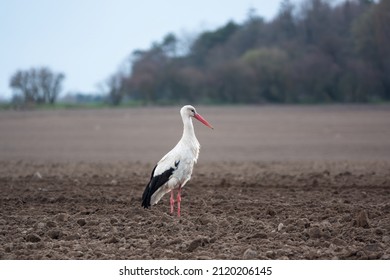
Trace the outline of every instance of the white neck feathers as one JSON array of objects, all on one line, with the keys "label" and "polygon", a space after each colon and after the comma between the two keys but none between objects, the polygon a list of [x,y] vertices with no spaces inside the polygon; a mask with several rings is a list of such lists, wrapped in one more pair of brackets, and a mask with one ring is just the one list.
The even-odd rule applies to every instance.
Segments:
[{"label": "white neck feathers", "polygon": [[189,148],[193,154],[195,162],[196,162],[199,154],[200,145],[195,135],[194,127],[192,122],[192,118],[188,116],[184,115],[184,117],[182,114],[183,126],[183,134],[181,140],[181,141],[185,146]]}]

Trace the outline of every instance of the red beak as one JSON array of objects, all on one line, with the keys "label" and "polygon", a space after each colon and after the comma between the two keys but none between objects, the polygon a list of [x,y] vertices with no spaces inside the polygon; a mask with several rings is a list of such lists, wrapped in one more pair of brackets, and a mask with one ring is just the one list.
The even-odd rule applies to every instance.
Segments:
[{"label": "red beak", "polygon": [[195,113],[194,118],[201,122],[205,125],[212,129],[214,128],[200,115],[201,114]]}]

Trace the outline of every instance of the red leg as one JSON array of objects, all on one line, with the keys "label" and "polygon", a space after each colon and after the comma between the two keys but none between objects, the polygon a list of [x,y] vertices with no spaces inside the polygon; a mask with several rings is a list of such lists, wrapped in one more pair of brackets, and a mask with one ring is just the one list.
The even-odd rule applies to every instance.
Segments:
[{"label": "red leg", "polygon": [[171,190],[170,203],[170,213],[173,214],[174,208],[174,201],[175,203],[174,199],[174,195],[173,190]]},{"label": "red leg", "polygon": [[178,208],[177,212],[178,210],[177,214],[178,212],[178,217],[180,217],[180,213],[181,207],[180,209],[181,201],[181,187],[180,185],[178,189],[177,200],[177,206]]}]

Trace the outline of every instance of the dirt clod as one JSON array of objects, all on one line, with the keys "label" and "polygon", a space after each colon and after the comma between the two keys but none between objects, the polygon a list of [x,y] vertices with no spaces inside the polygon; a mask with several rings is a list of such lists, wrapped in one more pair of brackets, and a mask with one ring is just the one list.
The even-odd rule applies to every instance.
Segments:
[{"label": "dirt clod", "polygon": [[36,234],[30,234],[26,236],[26,241],[31,242],[39,242],[41,241],[41,237],[40,237]]},{"label": "dirt clod", "polygon": [[208,242],[209,243],[208,239],[203,237],[199,237],[191,242],[188,246],[187,251],[192,252],[197,249],[197,248],[201,246],[205,246]]},{"label": "dirt clod", "polygon": [[265,253],[265,254],[267,258],[274,259],[276,256],[276,252],[272,250],[268,251]]},{"label": "dirt clod", "polygon": [[86,225],[86,220],[83,218],[77,220],[77,225],[78,223],[81,227],[82,226]]},{"label": "dirt clod", "polygon": [[355,223],[357,227],[368,228],[370,227],[369,224],[368,216],[366,211],[364,210],[363,210],[359,212],[356,218]]},{"label": "dirt clod", "polygon": [[110,221],[110,223],[114,225],[118,223],[118,219],[114,218],[111,218]]},{"label": "dirt clod", "polygon": [[56,217],[59,222],[64,222],[68,221],[69,217],[69,214],[65,213],[59,213]]},{"label": "dirt clod", "polygon": [[119,241],[119,239],[115,236],[111,236],[107,241],[107,243],[111,244],[114,243],[118,243]]},{"label": "dirt clod", "polygon": [[321,236],[321,231],[319,227],[313,227],[308,230],[308,231],[310,238],[320,238]]},{"label": "dirt clod", "polygon": [[47,227],[49,228],[53,228],[57,226],[56,222],[52,221],[48,221],[46,224]]},{"label": "dirt clod", "polygon": [[383,236],[382,238],[382,242],[385,243],[389,243],[390,241],[390,236]]},{"label": "dirt clod", "polygon": [[257,251],[254,250],[250,248],[248,248],[243,254],[242,260],[243,259],[245,260],[256,259],[258,255]]},{"label": "dirt clod", "polygon": [[39,229],[43,229],[45,227],[45,223],[41,222],[37,223],[36,227]]},{"label": "dirt clod", "polygon": [[274,216],[276,215],[276,211],[269,207],[266,209],[266,214],[273,217]]},{"label": "dirt clod", "polygon": [[62,236],[62,232],[58,230],[52,230],[48,232],[48,236],[52,239],[58,239]]}]

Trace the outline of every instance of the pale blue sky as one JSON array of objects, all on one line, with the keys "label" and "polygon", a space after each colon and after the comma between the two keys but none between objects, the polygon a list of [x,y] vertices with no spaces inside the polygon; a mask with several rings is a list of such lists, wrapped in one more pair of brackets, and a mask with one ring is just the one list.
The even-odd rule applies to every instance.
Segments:
[{"label": "pale blue sky", "polygon": [[203,0],[189,1],[171,0],[161,1],[141,0],[137,1],[126,0],[0,0],[0,98],[10,97],[12,93],[8,85],[10,76],[18,69],[28,69],[34,66],[47,66],[56,71],[63,71],[66,76],[64,83],[64,93],[71,91],[96,92],[98,84],[102,82],[111,74],[115,72],[123,61],[136,49],[146,49],[155,41],[160,41],[167,33],[172,32],[179,36],[187,37],[191,34],[196,34],[202,31],[217,28],[231,19],[240,24],[246,19],[248,10],[253,7],[258,14],[266,19],[272,18],[277,12],[279,8],[280,0],[227,0],[223,1]]}]

